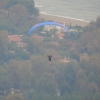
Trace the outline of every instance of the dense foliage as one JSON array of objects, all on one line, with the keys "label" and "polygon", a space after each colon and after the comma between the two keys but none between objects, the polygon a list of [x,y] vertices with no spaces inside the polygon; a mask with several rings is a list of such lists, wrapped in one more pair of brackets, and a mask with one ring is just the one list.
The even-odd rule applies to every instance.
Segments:
[{"label": "dense foliage", "polygon": [[3,30],[7,30],[12,34],[23,34],[27,33],[28,29],[34,24],[36,23],[36,20],[39,13],[39,11],[36,7],[35,9],[34,2],[33,0],[0,0],[0,14],[1,12],[0,17],[0,29]]},{"label": "dense foliage", "polygon": [[[38,19],[38,10],[34,7],[34,3],[33,0],[19,0],[0,0],[0,56],[0,100],[56,100],[99,100],[100,98],[100,17],[97,18],[96,21],[92,21],[88,26],[84,27],[76,26],[74,27],[70,26],[70,29],[74,29],[78,31],[74,32],[71,32],[70,37],[65,31],[65,34],[64,39],[60,39],[56,36],[55,32],[58,30],[50,30],[47,34],[43,34],[39,31],[43,30],[43,27],[38,30],[34,31],[39,35],[43,35],[44,39],[33,39],[33,37],[30,37],[26,36],[29,29],[31,25],[33,25],[41,19]],[[8,35],[12,35],[10,34],[17,34],[15,35],[24,34],[22,38],[23,42],[27,44],[27,46],[23,48],[18,46],[14,43],[9,41]],[[48,62],[47,55],[52,54],[52,62]],[[66,63],[63,61],[65,56],[68,57],[68,62]],[[11,91],[13,87],[14,95]],[[54,36],[55,37],[51,38],[53,34]]]}]

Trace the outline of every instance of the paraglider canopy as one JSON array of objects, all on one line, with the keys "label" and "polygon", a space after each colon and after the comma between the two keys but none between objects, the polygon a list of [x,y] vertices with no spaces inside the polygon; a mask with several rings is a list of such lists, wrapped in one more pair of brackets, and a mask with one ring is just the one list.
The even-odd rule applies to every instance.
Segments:
[{"label": "paraglider canopy", "polygon": [[55,22],[43,22],[35,25],[29,30],[28,35],[30,36],[35,29],[41,26],[48,25],[52,25],[59,26],[65,29],[68,33],[69,35],[70,33],[69,29],[65,26],[59,23]]}]

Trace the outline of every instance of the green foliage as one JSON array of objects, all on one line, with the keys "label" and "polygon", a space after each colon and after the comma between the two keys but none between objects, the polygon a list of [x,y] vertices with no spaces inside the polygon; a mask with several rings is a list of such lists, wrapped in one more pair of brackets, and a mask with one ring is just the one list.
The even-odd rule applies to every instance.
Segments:
[{"label": "green foliage", "polygon": [[24,34],[28,32],[27,30],[29,30],[32,25],[36,24],[37,20],[36,18],[37,18],[39,11],[36,7],[35,9],[34,1],[32,0],[28,0],[30,1],[26,0],[22,1],[23,0],[1,0],[0,2],[2,5],[0,11],[3,13],[1,14],[0,15],[0,29],[4,30],[8,30],[10,33],[15,34],[15,33],[18,34]]},{"label": "green foliage", "polygon": [[8,75],[9,78],[11,83],[11,87],[12,85],[13,87],[19,89],[17,88],[24,89],[30,89],[31,87],[31,79],[32,75],[31,77],[32,73],[31,75],[32,71],[31,73],[31,67],[29,61],[25,61],[11,60],[8,65],[7,67]]},{"label": "green foliage", "polygon": [[7,57],[8,51],[8,32],[6,31],[0,31],[0,60],[5,60],[6,55]]},{"label": "green foliage", "polygon": [[4,94],[4,92],[8,90],[10,87],[10,82],[7,75],[7,70],[5,68],[1,67],[0,68],[0,93],[3,94]]},{"label": "green foliage", "polygon": [[[79,68],[78,69],[79,65],[76,63],[78,62],[72,62],[67,65],[65,65],[59,69],[62,71],[60,72],[59,77],[57,80],[61,94],[61,95],[65,93],[66,92],[71,93],[72,92],[74,88],[76,83],[76,80],[77,76],[76,78],[77,71]],[[71,88],[70,89],[70,87],[71,87]]]},{"label": "green foliage", "polygon": [[51,74],[43,74],[42,77],[38,78],[40,79],[34,80],[36,81],[35,85],[36,83],[36,90],[39,92],[44,92],[48,94],[51,94],[52,95],[56,93],[57,85],[56,80],[55,82],[55,77]]},{"label": "green foliage", "polygon": [[32,54],[39,54],[37,53],[42,54],[42,50],[43,42],[41,40],[33,39],[35,38],[30,38],[30,40],[28,42],[27,47],[27,51],[31,53]]},{"label": "green foliage", "polygon": [[26,7],[32,16],[33,15],[38,15],[38,10],[39,9],[35,8],[34,1],[32,0],[28,0],[30,1],[26,0],[22,1],[23,0],[13,0],[15,1],[11,0],[8,0],[8,6],[7,4],[8,8],[9,8],[17,4],[20,4]]}]

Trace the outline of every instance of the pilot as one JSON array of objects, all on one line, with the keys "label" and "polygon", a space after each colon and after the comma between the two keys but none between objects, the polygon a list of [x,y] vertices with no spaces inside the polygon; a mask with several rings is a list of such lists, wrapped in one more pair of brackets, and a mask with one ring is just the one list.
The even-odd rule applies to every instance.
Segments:
[{"label": "pilot", "polygon": [[49,55],[47,56],[49,61],[51,61],[52,55]]}]

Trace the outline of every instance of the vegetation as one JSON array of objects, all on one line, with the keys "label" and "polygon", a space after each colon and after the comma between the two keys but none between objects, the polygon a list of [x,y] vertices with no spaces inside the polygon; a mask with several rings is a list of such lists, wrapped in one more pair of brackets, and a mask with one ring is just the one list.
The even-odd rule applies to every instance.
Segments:
[{"label": "vegetation", "polygon": [[[88,26],[84,27],[77,26],[69,28],[74,29],[78,31],[72,32],[71,33],[70,37],[65,31],[65,34],[64,39],[59,39],[56,34],[55,34],[57,30],[53,29],[48,32],[45,33],[47,34],[43,34],[39,31],[43,30],[43,26],[38,30],[34,31],[39,35],[40,35],[44,37],[44,39],[33,39],[33,37],[29,37],[28,38],[27,33],[30,27],[37,22],[43,21],[38,18],[38,16],[39,12],[37,8],[34,7],[34,3],[33,0],[22,0],[8,0],[0,0],[0,56],[0,100],[56,100],[99,100],[100,98],[100,17],[97,18],[96,21],[92,21]],[[28,44],[24,47],[20,47],[14,42],[9,41],[8,35],[14,35],[14,34],[18,35],[22,35],[22,42]],[[53,55],[52,60],[52,62],[48,62],[47,55],[51,54]],[[63,59],[66,56],[68,62],[64,62]],[[53,34],[54,36],[55,37],[51,38]]]},{"label": "vegetation", "polygon": [[[0,0],[0,14],[1,12],[0,17],[0,29],[3,30],[7,30],[11,33],[9,34],[26,34],[28,29],[34,24],[36,24],[36,20],[39,13],[39,10],[38,9],[34,7],[34,1],[32,0],[22,0],[24,1],[20,0]],[[38,20],[37,21],[38,23]]]}]

